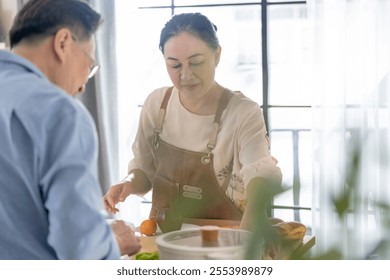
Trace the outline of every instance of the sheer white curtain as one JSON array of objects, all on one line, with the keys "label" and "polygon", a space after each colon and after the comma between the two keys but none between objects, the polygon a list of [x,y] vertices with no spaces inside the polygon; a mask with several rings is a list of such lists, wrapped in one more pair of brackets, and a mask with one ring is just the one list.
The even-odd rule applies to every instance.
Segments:
[{"label": "sheer white curtain", "polygon": [[389,165],[390,125],[389,99],[390,93],[390,0],[308,0],[308,11],[312,30],[313,118],[313,145],[314,149],[313,176],[313,231],[317,241],[315,252],[319,254],[335,249],[342,255],[338,256],[345,259],[380,258],[390,259],[389,249],[384,246],[389,238],[389,210],[385,207],[390,201],[390,169]]},{"label": "sheer white curtain", "polygon": [[118,182],[120,177],[119,175],[118,124],[118,116],[117,111],[118,105],[117,94],[118,96],[117,81],[116,47],[115,16],[115,1],[95,0],[88,0],[89,4],[99,13],[102,15],[103,23],[96,34],[96,54],[97,60],[101,67],[95,77],[88,83],[86,93],[80,97],[82,101],[91,113],[95,121],[98,133],[99,141],[99,156],[98,173],[103,192],[105,193],[111,185]]}]

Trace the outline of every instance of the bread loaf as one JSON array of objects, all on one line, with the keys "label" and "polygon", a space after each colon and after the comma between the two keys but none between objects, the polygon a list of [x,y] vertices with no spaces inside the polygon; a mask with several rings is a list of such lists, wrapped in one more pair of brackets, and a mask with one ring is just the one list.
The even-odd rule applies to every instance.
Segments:
[{"label": "bread loaf", "polygon": [[269,221],[271,225],[273,225],[284,222],[285,221],[279,218],[271,217],[273,218],[268,218],[268,222]]},{"label": "bread loaf", "polygon": [[276,230],[283,236],[287,239],[292,240],[296,240],[303,239],[305,235],[307,230],[306,226],[301,223],[294,221],[290,222],[284,222],[278,223],[273,225],[274,229]]}]

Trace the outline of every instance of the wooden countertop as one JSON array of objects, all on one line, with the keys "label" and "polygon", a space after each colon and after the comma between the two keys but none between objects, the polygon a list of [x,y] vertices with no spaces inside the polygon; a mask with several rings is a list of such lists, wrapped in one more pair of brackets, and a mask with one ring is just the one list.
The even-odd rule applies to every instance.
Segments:
[{"label": "wooden countertop", "polygon": [[[314,236],[306,235],[303,240],[299,240],[295,242],[289,243],[284,247],[279,247],[279,253],[273,257],[280,260],[293,259],[300,259],[314,246],[316,241]],[[183,229],[200,226],[213,224],[214,225],[224,227],[233,227],[231,228],[239,227],[241,221],[231,220],[221,220],[199,219],[189,219],[187,218],[184,222],[182,228]],[[140,236],[141,244],[141,248],[140,252],[154,252],[158,250],[155,240],[158,235],[162,234],[159,228],[155,236]],[[264,259],[270,259],[269,254],[265,252],[263,256]]]},{"label": "wooden countertop", "polygon": [[[299,259],[303,257],[315,244],[315,236],[305,236],[302,242],[298,244],[291,254],[282,256],[278,259]],[[140,237],[141,241],[141,247],[142,245],[140,252],[153,252],[158,251],[158,249],[155,240],[156,236],[142,236]]]}]

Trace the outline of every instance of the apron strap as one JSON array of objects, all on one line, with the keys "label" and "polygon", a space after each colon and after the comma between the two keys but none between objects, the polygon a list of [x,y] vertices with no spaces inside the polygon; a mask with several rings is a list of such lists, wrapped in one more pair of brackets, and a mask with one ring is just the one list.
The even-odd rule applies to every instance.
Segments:
[{"label": "apron strap", "polygon": [[221,117],[223,112],[227,106],[229,102],[230,98],[234,95],[230,92],[226,88],[222,93],[220,97],[218,107],[215,116],[212,130],[211,135],[207,144],[208,154],[202,157],[201,160],[204,165],[206,165],[210,163],[211,152],[215,147],[220,124]]},{"label": "apron strap", "polygon": [[[210,156],[211,152],[215,147],[219,128],[221,117],[223,112],[226,108],[228,104],[230,99],[233,95],[231,92],[225,89],[220,98],[219,103],[216,114],[214,120],[213,128],[211,136],[207,145],[207,147],[209,151],[208,155],[202,157],[202,163],[207,165],[210,161]],[[232,159],[228,166],[229,174],[225,179],[221,187],[222,191],[225,193],[229,185],[232,176],[233,160],[234,159]]]},{"label": "apron strap", "polygon": [[221,117],[223,112],[227,106],[231,97],[234,95],[229,91],[225,89],[220,98],[216,114],[215,115],[212,132],[208,142],[207,147],[210,153],[215,147],[218,133]]},{"label": "apron strap", "polygon": [[162,103],[160,109],[162,109],[166,110],[169,98],[170,98],[173,88],[174,87],[169,87],[171,88],[168,88],[166,92]]},{"label": "apron strap", "polygon": [[[220,98],[216,114],[215,115],[212,131],[207,146],[208,150],[208,154],[202,157],[202,163],[206,165],[210,162],[210,158],[211,152],[215,147],[219,128],[221,117],[223,112],[226,108],[233,94],[225,88]],[[174,87],[169,87],[166,92],[160,108],[155,128],[154,129],[154,134],[153,145],[154,149],[159,149],[159,135],[162,131],[162,127],[169,98],[170,98],[173,88]]]},{"label": "apron strap", "polygon": [[153,145],[154,149],[158,149],[159,147],[159,135],[162,131],[163,120],[164,120],[166,110],[169,98],[170,98],[173,88],[174,87],[169,87],[171,88],[168,88],[164,96],[164,98],[160,107],[156,124],[156,126],[154,129],[154,134]]}]

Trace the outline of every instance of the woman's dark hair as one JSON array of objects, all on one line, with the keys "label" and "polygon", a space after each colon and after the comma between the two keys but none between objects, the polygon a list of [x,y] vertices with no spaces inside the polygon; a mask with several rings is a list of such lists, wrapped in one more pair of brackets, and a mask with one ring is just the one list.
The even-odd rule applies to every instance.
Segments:
[{"label": "woman's dark hair", "polygon": [[92,35],[96,32],[102,20],[101,15],[96,12],[87,4],[78,0],[29,0],[22,8],[15,17],[14,21],[9,33],[10,43],[11,48],[16,45],[25,38],[31,39],[37,37],[43,37],[53,35],[59,29],[65,27],[69,28],[77,37],[81,41],[90,39]]},{"label": "woman's dark hair", "polygon": [[199,13],[184,13],[175,15],[167,22],[161,32],[159,47],[163,54],[166,41],[182,32],[188,32],[192,34],[206,43],[211,48],[214,50],[219,46],[219,42],[218,38],[216,34],[217,28],[207,17]]}]

